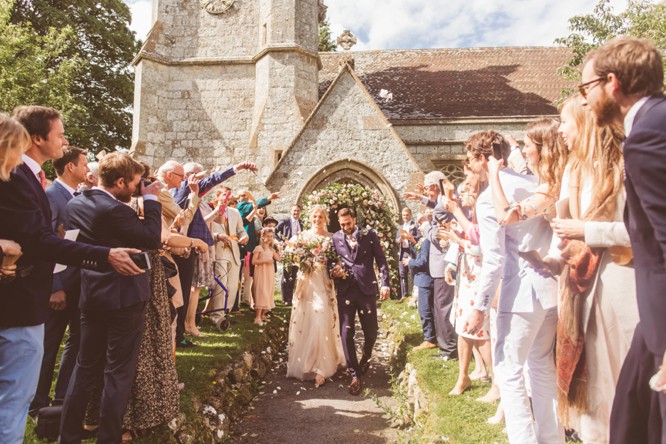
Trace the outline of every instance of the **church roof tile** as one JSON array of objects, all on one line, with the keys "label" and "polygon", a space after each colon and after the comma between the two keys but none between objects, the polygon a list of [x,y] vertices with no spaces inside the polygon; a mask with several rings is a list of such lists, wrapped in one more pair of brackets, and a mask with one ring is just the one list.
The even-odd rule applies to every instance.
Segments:
[{"label": "church roof tile", "polygon": [[570,60],[571,54],[569,48],[555,47],[497,47],[485,48],[406,50],[385,50],[377,51],[320,53],[323,67],[319,74],[320,97],[325,92],[338,72],[340,63],[352,57],[354,70],[385,115],[390,121],[441,119],[455,118],[550,115],[557,114],[556,101],[560,99],[562,89],[574,85],[557,74],[557,69]]}]

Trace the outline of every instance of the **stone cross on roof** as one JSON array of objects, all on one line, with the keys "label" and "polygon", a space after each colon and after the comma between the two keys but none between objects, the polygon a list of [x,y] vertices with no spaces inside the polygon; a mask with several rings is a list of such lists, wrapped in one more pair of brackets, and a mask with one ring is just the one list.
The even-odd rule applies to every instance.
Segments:
[{"label": "stone cross on roof", "polygon": [[357,42],[357,38],[353,35],[349,29],[344,29],[341,35],[337,39],[337,44],[341,46],[345,50],[350,50],[352,46],[354,46]]}]

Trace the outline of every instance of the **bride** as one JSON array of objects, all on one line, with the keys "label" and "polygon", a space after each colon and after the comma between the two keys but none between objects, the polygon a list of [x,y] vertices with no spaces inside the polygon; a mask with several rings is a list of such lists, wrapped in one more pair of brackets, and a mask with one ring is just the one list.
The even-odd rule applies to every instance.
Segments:
[{"label": "bride", "polygon": [[[336,294],[333,284],[325,264],[320,264],[310,270],[300,270],[294,294],[289,333],[287,375],[302,380],[315,380],[316,386],[324,384],[326,378],[333,376],[339,367],[345,364],[340,332]],[[327,231],[328,211],[322,206],[312,206],[310,218],[311,228],[301,234],[304,241],[310,240],[317,236],[330,238],[331,234]]]}]

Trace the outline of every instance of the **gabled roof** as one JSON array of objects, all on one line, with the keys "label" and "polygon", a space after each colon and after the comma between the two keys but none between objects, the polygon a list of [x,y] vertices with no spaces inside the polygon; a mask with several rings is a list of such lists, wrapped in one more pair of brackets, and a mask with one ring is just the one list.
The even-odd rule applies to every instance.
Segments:
[{"label": "gabled roof", "polygon": [[[573,86],[571,82],[565,81],[556,71],[571,58],[571,50],[561,47],[497,47],[487,48],[404,50],[390,50],[355,52],[321,52],[320,56],[323,66],[319,74],[320,96],[326,91],[338,73],[340,63],[349,58],[353,58],[354,70],[384,114],[391,121],[474,117],[527,116],[558,114],[555,103],[561,96],[562,89]],[[390,101],[380,97],[381,89],[393,95]]]},{"label": "gabled roof", "polygon": [[[329,95],[335,90],[336,83],[345,75],[349,75],[360,90],[363,95],[367,98],[369,104],[375,111],[377,116],[384,122],[383,124],[395,139],[408,159],[418,168],[418,164],[409,150],[395,129],[391,125],[374,99],[364,85],[352,66],[342,60],[340,65],[336,67],[336,72],[334,77],[328,84],[327,90],[320,96],[320,100],[306,120],[303,126],[287,148],[283,153],[281,158],[266,180],[265,184],[269,183],[273,180],[274,176],[281,168],[287,157],[298,143],[304,132],[310,127],[312,122]],[[331,125],[327,118],[327,125]]]}]

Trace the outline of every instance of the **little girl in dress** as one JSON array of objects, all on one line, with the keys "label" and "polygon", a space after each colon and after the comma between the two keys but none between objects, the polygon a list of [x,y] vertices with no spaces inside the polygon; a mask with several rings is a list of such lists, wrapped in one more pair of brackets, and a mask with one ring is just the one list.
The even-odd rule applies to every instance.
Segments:
[{"label": "little girl in dress", "polygon": [[275,307],[274,300],[275,272],[274,261],[279,260],[279,256],[273,247],[274,243],[274,232],[272,228],[264,228],[260,234],[260,244],[253,250],[252,262],[255,267],[254,271],[255,301],[254,307],[256,314],[254,323],[261,326],[266,319],[265,314]]}]

